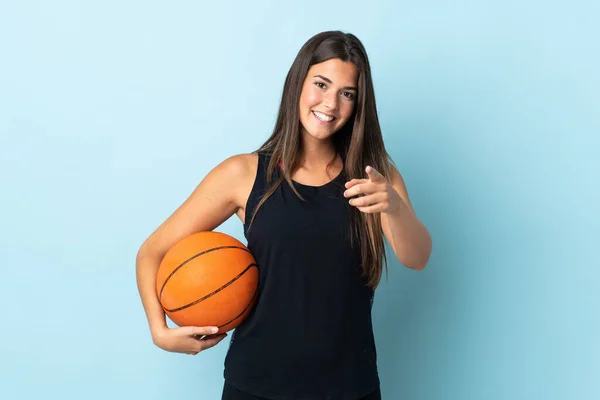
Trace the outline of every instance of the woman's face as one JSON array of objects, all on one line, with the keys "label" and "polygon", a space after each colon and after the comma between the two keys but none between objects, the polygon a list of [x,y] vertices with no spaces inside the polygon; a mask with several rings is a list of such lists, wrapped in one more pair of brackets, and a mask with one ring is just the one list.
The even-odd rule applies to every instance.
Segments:
[{"label": "woman's face", "polygon": [[357,96],[358,76],[358,68],[353,64],[336,58],[311,66],[304,81],[300,98],[299,111],[303,134],[308,134],[318,139],[327,139],[344,126],[353,113]]}]

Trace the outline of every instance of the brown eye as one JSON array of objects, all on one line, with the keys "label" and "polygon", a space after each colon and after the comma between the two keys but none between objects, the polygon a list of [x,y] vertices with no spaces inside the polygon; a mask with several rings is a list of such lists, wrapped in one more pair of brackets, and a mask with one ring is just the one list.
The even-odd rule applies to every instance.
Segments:
[{"label": "brown eye", "polygon": [[347,92],[343,92],[343,95],[350,100],[354,100],[355,96],[353,93]]},{"label": "brown eye", "polygon": [[315,85],[321,88],[325,88],[327,86],[324,83],[320,82],[315,82]]}]

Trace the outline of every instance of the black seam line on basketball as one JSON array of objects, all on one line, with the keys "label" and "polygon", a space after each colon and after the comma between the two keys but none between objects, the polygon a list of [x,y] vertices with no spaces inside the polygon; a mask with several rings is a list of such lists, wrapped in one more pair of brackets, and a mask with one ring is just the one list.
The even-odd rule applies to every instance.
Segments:
[{"label": "black seam line on basketball", "polygon": [[237,316],[231,320],[225,323],[218,326],[220,328],[229,324],[234,321],[240,317],[250,308],[254,301],[258,293],[258,284],[255,289],[255,291],[252,298],[243,311]]},{"label": "black seam line on basketball", "polygon": [[176,312],[192,306],[198,303],[203,301],[224,289],[240,278],[241,276],[253,266],[258,266],[254,263],[247,266],[244,270],[231,280],[224,285],[212,292],[190,303],[180,307],[173,309],[165,309],[165,311],[170,312]]},{"label": "black seam line on basketball", "polygon": [[245,251],[249,253],[251,252],[247,248],[236,246],[219,246],[221,247],[216,247],[199,253],[189,258],[176,267],[166,278],[162,285],[159,293],[159,297],[161,297],[164,289],[167,283],[176,272],[186,264],[196,258],[207,253],[223,249],[237,249]]}]

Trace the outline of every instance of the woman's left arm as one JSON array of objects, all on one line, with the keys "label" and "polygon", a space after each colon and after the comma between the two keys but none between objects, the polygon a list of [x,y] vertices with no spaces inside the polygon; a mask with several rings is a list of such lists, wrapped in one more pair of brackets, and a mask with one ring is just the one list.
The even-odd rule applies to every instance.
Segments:
[{"label": "woman's left arm", "polygon": [[411,204],[403,178],[397,170],[392,165],[392,172],[391,182],[370,166],[365,169],[369,179],[353,179],[346,183],[345,197],[350,198],[360,194],[364,196],[350,199],[349,203],[365,213],[380,213],[383,233],[390,244],[396,257],[404,266],[416,270],[423,270],[429,261],[432,249],[432,241],[429,231],[417,217]]}]

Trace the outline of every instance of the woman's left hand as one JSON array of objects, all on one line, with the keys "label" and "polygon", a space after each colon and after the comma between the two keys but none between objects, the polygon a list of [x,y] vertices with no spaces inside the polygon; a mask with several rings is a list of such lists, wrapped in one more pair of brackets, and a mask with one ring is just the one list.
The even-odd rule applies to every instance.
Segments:
[{"label": "woman's left hand", "polygon": [[395,189],[391,186],[383,175],[369,165],[366,170],[369,179],[353,179],[345,183],[346,190],[343,197],[350,198],[359,195],[363,195],[349,200],[349,204],[356,207],[363,213],[376,213],[381,212],[389,214],[398,209],[403,200]]}]

